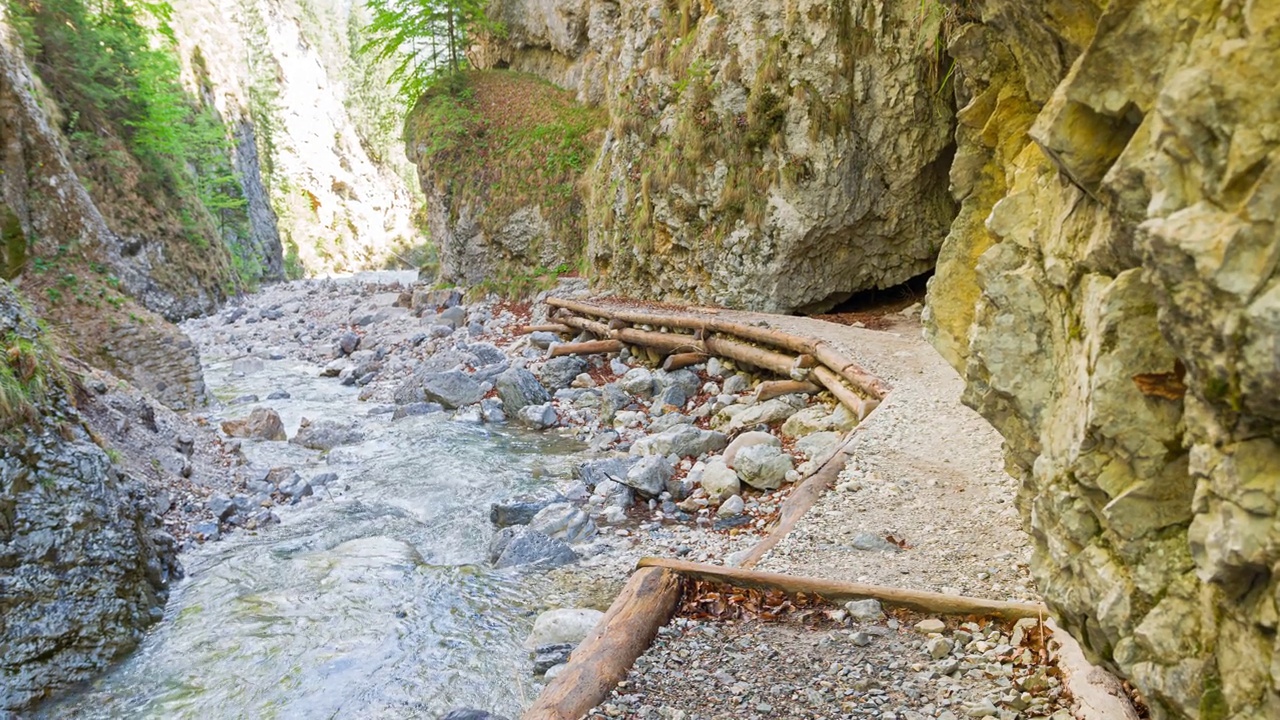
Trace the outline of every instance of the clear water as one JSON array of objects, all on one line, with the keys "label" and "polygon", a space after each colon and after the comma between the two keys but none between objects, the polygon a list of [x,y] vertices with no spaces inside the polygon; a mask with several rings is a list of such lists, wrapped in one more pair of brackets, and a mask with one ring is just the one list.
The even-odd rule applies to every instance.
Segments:
[{"label": "clear water", "polygon": [[[432,718],[454,707],[469,706],[514,716],[532,697],[529,656],[521,645],[549,587],[543,576],[487,568],[484,549],[492,532],[487,521],[488,502],[534,487],[565,471],[580,446],[551,436],[525,435],[451,421],[441,414],[391,422],[389,414],[363,420],[367,441],[333,451],[335,462],[302,471],[305,476],[331,469],[340,473],[345,490],[310,507],[280,511],[283,523],[256,533],[238,532],[194,550],[183,558],[188,577],[174,588],[163,619],[136,651],[83,693],[41,713],[51,718]],[[294,397],[268,403],[279,410],[291,436],[301,418],[351,419],[366,413],[353,390],[316,376],[319,369],[280,361],[244,378],[231,376],[229,362],[214,363],[205,374],[212,392],[223,398],[284,388]],[[287,444],[245,443],[246,456],[261,465],[317,463],[316,454]],[[251,405],[226,414],[247,415]]]}]

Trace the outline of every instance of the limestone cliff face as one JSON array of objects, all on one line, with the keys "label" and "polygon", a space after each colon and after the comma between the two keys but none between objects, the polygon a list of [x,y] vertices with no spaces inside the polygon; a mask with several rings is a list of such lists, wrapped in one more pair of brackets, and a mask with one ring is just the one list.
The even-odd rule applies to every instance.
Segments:
[{"label": "limestone cliff face", "polygon": [[597,159],[586,171],[587,259],[600,281],[625,293],[780,311],[829,307],[857,290],[894,285],[930,269],[955,209],[945,187],[953,140],[950,82],[938,45],[944,32],[942,14],[911,1],[756,0],[722,4],[695,1],[499,0],[492,9],[507,35],[481,43],[474,56],[478,65],[535,72],[609,110],[610,123]]},{"label": "limestone cliff face", "polygon": [[1105,3],[1065,0],[1041,4],[988,0],[974,4],[976,20],[955,32],[948,48],[957,61],[958,148],[950,179],[960,207],[929,290],[928,327],[933,342],[967,378],[966,399],[1006,436],[1010,471],[1024,479],[1019,504],[1037,544],[1033,568],[1046,599],[1095,655],[1135,681],[1159,718],[1280,718],[1280,515],[1280,278],[1275,271],[1280,260],[1280,99],[1271,76],[1280,58],[1280,7],[1274,3],[1141,0]]}]

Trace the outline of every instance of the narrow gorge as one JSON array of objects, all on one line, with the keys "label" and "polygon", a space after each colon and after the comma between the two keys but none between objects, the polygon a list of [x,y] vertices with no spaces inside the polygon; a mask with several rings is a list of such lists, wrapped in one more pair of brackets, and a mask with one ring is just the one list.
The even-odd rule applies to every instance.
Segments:
[{"label": "narrow gorge", "polygon": [[[1127,717],[1229,720],[1280,717],[1280,174],[1280,98],[1270,77],[1280,57],[1280,5],[1266,0],[825,0],[520,0],[336,3],[325,0],[179,0],[170,4],[10,0],[0,10],[0,291],[5,349],[0,375],[0,712],[23,717],[604,717],[1099,718],[1068,657],[1072,637]],[[657,566],[676,561],[893,590],[846,603],[723,586]],[[1044,605],[1054,624],[893,608],[895,591]],[[668,611],[607,681],[595,678],[623,653],[614,623],[665,593],[660,576],[680,579]]]}]

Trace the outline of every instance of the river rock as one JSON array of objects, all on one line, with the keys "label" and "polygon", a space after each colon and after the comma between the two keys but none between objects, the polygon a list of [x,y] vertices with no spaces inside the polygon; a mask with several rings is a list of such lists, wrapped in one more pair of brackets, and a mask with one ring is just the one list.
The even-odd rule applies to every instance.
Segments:
[{"label": "river rock", "polygon": [[841,433],[830,431],[823,431],[809,434],[796,441],[795,449],[808,458],[818,458],[840,443],[843,437]]},{"label": "river rock", "polygon": [[800,438],[813,433],[830,430],[832,426],[831,411],[825,406],[818,403],[798,411],[787,419],[781,427],[782,434],[792,438]]},{"label": "river rock", "polygon": [[740,495],[733,495],[721,503],[717,511],[717,516],[723,518],[741,515],[745,507],[745,503]]},{"label": "river rock", "polygon": [[487,423],[494,424],[500,424],[507,421],[507,417],[504,406],[500,398],[486,398],[480,401],[479,407],[482,419]]},{"label": "river rock", "polygon": [[678,387],[687,398],[697,395],[701,384],[700,378],[691,370],[686,368],[670,372],[656,371],[655,376],[662,392],[671,387]]},{"label": "river rock", "polygon": [[572,544],[589,541],[596,535],[596,528],[585,512],[570,503],[562,502],[551,504],[539,511],[528,523],[528,527],[555,539],[559,539]]},{"label": "river rock", "polygon": [[560,337],[555,333],[544,331],[537,331],[529,335],[530,341],[534,347],[541,349],[547,349],[553,344],[560,342]]},{"label": "river rock", "polygon": [[699,480],[700,485],[707,493],[709,497],[721,502],[741,493],[741,482],[736,472],[726,466],[722,458],[717,457],[708,460]]},{"label": "river rock", "polygon": [[467,311],[465,307],[461,305],[454,305],[443,310],[436,315],[436,319],[439,323],[449,325],[452,329],[456,329],[464,325],[467,317]]},{"label": "river rock", "polygon": [[420,384],[423,396],[426,400],[440,403],[445,409],[456,409],[479,402],[484,396],[485,388],[461,370],[450,370],[445,372],[426,373],[420,377]]},{"label": "river rock", "polygon": [[588,364],[583,358],[576,356],[563,356],[547,360],[537,373],[542,384],[547,388],[554,390],[568,388],[579,374],[586,372]]},{"label": "river rock", "polygon": [[730,395],[736,395],[746,391],[750,386],[750,381],[749,377],[741,373],[737,373],[727,378],[723,384],[723,393]]},{"label": "river rock", "polygon": [[537,647],[534,652],[533,671],[535,675],[541,675],[551,668],[567,662],[572,651],[575,647],[575,643],[556,643]]},{"label": "river rock", "polygon": [[722,456],[725,464],[730,468],[734,467],[734,461],[739,451],[747,447],[758,445],[770,445],[781,448],[781,441],[769,432],[751,431],[737,436],[726,448]]},{"label": "river rock", "polygon": [[489,546],[489,557],[497,569],[536,564],[545,569],[571,564],[578,561],[578,557],[565,541],[551,538],[542,533],[525,526],[514,526],[501,529],[494,537]]},{"label": "river rock", "polygon": [[803,396],[793,394],[776,398],[750,406],[733,416],[725,426],[727,431],[764,424],[771,424],[786,420],[805,406]]},{"label": "river rock", "polygon": [[636,459],[631,457],[611,457],[585,462],[578,466],[575,474],[589,489],[593,489],[606,480],[622,482]]},{"label": "river rock", "polygon": [[501,349],[489,342],[474,342],[466,344],[466,350],[477,358],[478,362],[477,364],[484,367],[503,364],[507,362],[507,356]]},{"label": "river rock", "polygon": [[634,503],[634,490],[624,483],[612,480],[604,480],[595,486],[592,496],[601,498],[601,503],[606,507],[628,508]]},{"label": "river rock", "polygon": [[850,617],[859,622],[877,622],[885,616],[880,601],[873,599],[848,601],[844,606]]},{"label": "river rock", "polygon": [[727,438],[723,433],[700,429],[691,425],[680,425],[671,429],[639,439],[632,445],[631,455],[676,455],[680,457],[698,457],[706,453],[721,450],[727,445]]},{"label": "river rock", "polygon": [[528,370],[523,368],[512,367],[498,376],[495,382],[498,393],[502,400],[505,412],[511,415],[518,415],[521,410],[527,406],[546,403],[550,400],[550,396],[534,374]]},{"label": "river rock", "polygon": [[666,457],[654,455],[640,458],[636,463],[631,466],[622,482],[635,490],[643,497],[655,497],[659,495],[665,490],[667,482],[673,477],[674,468]]},{"label": "river rock", "polygon": [[314,491],[311,484],[295,473],[293,476],[279,485],[279,491],[290,500],[291,504],[295,504],[305,497],[313,495]]},{"label": "river rock", "polygon": [[542,646],[564,643],[576,645],[589,635],[604,616],[603,612],[592,609],[561,608],[542,612],[535,621],[534,626],[524,644],[526,648],[532,649]]},{"label": "river rock", "polygon": [[499,528],[517,525],[526,525],[543,509],[553,504],[565,502],[566,498],[558,493],[551,492],[539,495],[535,494],[518,496],[504,501],[492,503],[490,507],[489,518],[491,523]]},{"label": "river rock", "polygon": [[303,418],[300,423],[299,432],[288,442],[316,450],[327,451],[339,446],[359,443],[364,441],[364,434],[352,425],[345,424],[330,420],[322,420],[314,423],[307,418]]},{"label": "river rock", "polygon": [[535,430],[544,430],[556,426],[559,422],[559,418],[555,409],[549,402],[538,405],[529,405],[521,408],[517,415],[518,421],[523,425]]},{"label": "river rock", "polygon": [[602,423],[612,423],[617,413],[633,405],[634,400],[616,383],[609,383],[601,387],[601,401],[600,410]]},{"label": "river rock", "polygon": [[653,395],[655,390],[655,381],[652,372],[646,368],[639,367],[628,370],[619,381],[621,388],[632,396],[649,397]]},{"label": "river rock", "polygon": [[670,407],[677,409],[683,408],[688,400],[685,391],[678,385],[670,385],[660,392],[654,402],[654,406],[659,408]]},{"label": "river rock", "polygon": [[248,417],[240,420],[230,420],[222,422],[222,431],[231,437],[235,437],[281,441],[287,439],[281,418],[276,411],[270,408],[261,407],[253,409]]},{"label": "river rock", "polygon": [[353,331],[345,331],[339,338],[337,342],[337,349],[343,355],[350,355],[358,348],[361,342],[361,337]]},{"label": "river rock", "polygon": [[745,447],[737,453],[734,469],[741,481],[758,489],[769,490],[779,488],[788,473],[793,467],[793,459],[777,446],[762,444]]},{"label": "river rock", "polygon": [[402,419],[406,417],[425,415],[443,411],[444,407],[440,403],[421,401],[396,406],[392,414],[393,421]]}]

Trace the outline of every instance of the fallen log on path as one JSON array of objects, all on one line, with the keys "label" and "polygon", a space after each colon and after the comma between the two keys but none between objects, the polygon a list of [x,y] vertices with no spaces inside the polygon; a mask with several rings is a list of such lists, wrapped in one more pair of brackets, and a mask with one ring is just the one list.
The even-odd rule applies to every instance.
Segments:
[{"label": "fallen log on path", "polygon": [[820,392],[822,388],[810,382],[789,380],[781,380],[779,381],[764,381],[759,384],[756,394],[756,401],[765,401],[779,396],[796,393],[811,395]]},{"label": "fallen log on path", "polygon": [[994,600],[867,584],[790,575],[711,565],[657,557],[644,557],[638,563],[638,568],[662,568],[690,577],[742,587],[781,591],[792,594],[816,595],[833,602],[872,598],[886,605],[902,607],[933,614],[989,616],[1011,620],[1046,617],[1049,612],[1043,604]]},{"label": "fallen log on path", "polygon": [[552,358],[569,355],[581,355],[615,353],[620,352],[623,348],[623,344],[616,340],[598,340],[573,343],[565,343],[552,345],[548,350],[547,357]]},{"label": "fallen log on path", "polygon": [[592,632],[572,653],[566,667],[551,682],[522,716],[523,720],[578,720],[589,710],[602,701],[626,675],[635,660],[646,651],[660,628],[674,613],[680,594],[680,582],[677,573],[659,568],[637,570]]}]

